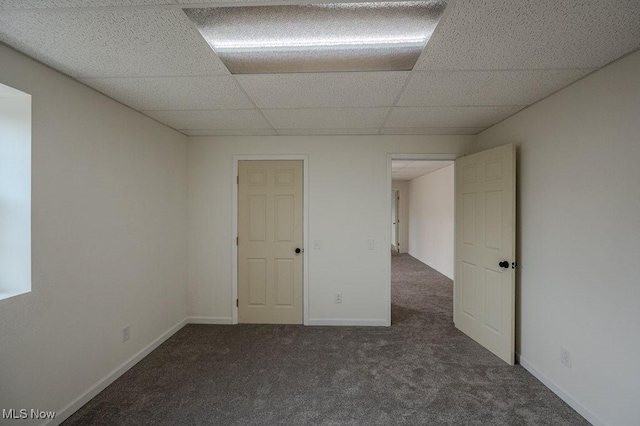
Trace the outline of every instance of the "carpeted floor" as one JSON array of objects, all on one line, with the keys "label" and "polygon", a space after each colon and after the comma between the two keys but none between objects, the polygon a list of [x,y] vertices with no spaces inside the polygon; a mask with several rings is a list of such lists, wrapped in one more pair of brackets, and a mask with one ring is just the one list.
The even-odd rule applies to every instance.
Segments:
[{"label": "carpeted floor", "polygon": [[223,326],[189,325],[176,334],[67,420],[64,425],[298,425],[306,424],[338,425],[453,424],[478,425],[580,425],[588,423],[520,366],[510,367],[454,328],[452,322],[452,281],[407,255],[392,257],[393,290],[392,327],[319,327],[256,325]]}]

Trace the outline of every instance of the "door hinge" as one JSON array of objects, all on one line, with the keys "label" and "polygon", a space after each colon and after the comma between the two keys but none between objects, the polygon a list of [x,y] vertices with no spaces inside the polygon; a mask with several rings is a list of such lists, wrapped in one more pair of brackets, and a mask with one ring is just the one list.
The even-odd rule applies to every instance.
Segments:
[{"label": "door hinge", "polygon": [[236,237],[236,246],[240,245],[239,244],[239,237]]},{"label": "door hinge", "polygon": [[239,307],[239,299],[236,299],[236,307]]},{"label": "door hinge", "polygon": [[238,174],[236,181],[238,185],[239,183],[239,175]]}]

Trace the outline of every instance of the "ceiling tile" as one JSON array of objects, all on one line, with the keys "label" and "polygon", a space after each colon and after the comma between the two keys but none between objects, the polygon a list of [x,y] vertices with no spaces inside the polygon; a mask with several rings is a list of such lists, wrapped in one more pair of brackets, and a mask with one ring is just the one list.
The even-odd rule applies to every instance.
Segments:
[{"label": "ceiling tile", "polygon": [[378,135],[378,128],[365,128],[359,129],[276,129],[279,135],[285,135]]},{"label": "ceiling tile", "polygon": [[542,70],[480,71],[448,71],[414,72],[397,103],[398,106],[459,106],[528,105],[568,85],[579,78],[587,74],[591,70],[581,69],[570,69],[566,70]]},{"label": "ceiling tile", "polygon": [[515,106],[513,107],[397,107],[393,109],[385,125],[385,128],[393,128],[408,127],[412,128],[425,127],[487,127],[513,114],[524,107],[521,106]]},{"label": "ceiling tile", "polygon": [[227,70],[188,20],[181,10],[155,8],[151,9],[101,10],[81,10],[19,12],[15,11],[0,13],[0,40],[32,57],[74,77],[111,77],[174,76],[228,74]]},{"label": "ceiling tile", "polygon": [[380,133],[387,135],[474,135],[479,133],[487,127],[433,127],[431,128],[383,128]]},{"label": "ceiling tile", "polygon": [[410,180],[452,165],[454,161],[413,161],[399,162],[394,160],[392,163],[392,179],[401,180]]},{"label": "ceiling tile", "polygon": [[200,129],[198,130],[179,130],[183,133],[189,136],[272,136],[277,135],[276,131],[272,129],[245,129],[247,130],[239,129],[214,129],[204,130]]},{"label": "ceiling tile", "polygon": [[237,75],[236,78],[248,94],[260,108],[291,108],[354,107],[365,106],[369,107],[386,106],[392,106],[410,72],[399,72],[310,73],[288,74]]},{"label": "ceiling tile", "polygon": [[232,76],[210,76],[206,77],[166,77],[81,79],[81,81],[110,96],[136,109],[143,110],[168,110],[227,109],[252,109],[253,105]]},{"label": "ceiling tile", "polygon": [[636,0],[548,0],[526,1],[484,0],[456,0],[454,7],[429,42],[414,70],[447,69],[529,69],[552,68],[598,68],[619,57],[640,47],[640,2]]},{"label": "ceiling tile", "polygon": [[228,130],[247,129],[269,129],[271,128],[267,122],[257,109],[250,110],[216,110],[180,111],[141,111],[145,114],[176,129],[186,130],[193,129],[199,130],[206,129],[224,129]]},{"label": "ceiling tile", "polygon": [[323,129],[374,128],[382,126],[385,119],[389,112],[389,108],[326,108],[324,109],[266,109],[262,110],[265,116],[275,129]]},{"label": "ceiling tile", "polygon": [[172,0],[2,0],[0,3],[0,10],[7,9],[35,9],[76,7],[97,7],[120,6],[151,5],[174,4]]}]

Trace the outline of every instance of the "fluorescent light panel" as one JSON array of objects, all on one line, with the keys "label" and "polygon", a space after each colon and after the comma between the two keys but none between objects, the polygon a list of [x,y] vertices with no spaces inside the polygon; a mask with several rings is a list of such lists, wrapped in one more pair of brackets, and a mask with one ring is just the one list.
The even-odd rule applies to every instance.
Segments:
[{"label": "fluorescent light panel", "polygon": [[431,1],[397,2],[337,3],[303,5],[191,8],[184,11],[232,74],[288,73],[305,72],[411,70],[434,30],[446,6],[446,2],[442,0]]}]

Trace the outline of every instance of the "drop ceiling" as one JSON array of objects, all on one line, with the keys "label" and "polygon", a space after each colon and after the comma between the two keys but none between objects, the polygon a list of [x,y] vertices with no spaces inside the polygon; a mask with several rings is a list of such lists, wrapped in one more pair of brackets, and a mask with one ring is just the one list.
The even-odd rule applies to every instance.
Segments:
[{"label": "drop ceiling", "polygon": [[188,135],[475,134],[616,59],[640,48],[640,2],[636,0],[465,0],[449,1],[441,20],[411,71],[231,74],[182,9],[252,5],[305,4],[294,1],[110,0],[0,0],[0,41],[80,81],[133,108]]},{"label": "drop ceiling", "polygon": [[453,164],[453,161],[411,160],[394,160],[392,163],[392,179],[400,181],[409,181],[444,168]]}]

